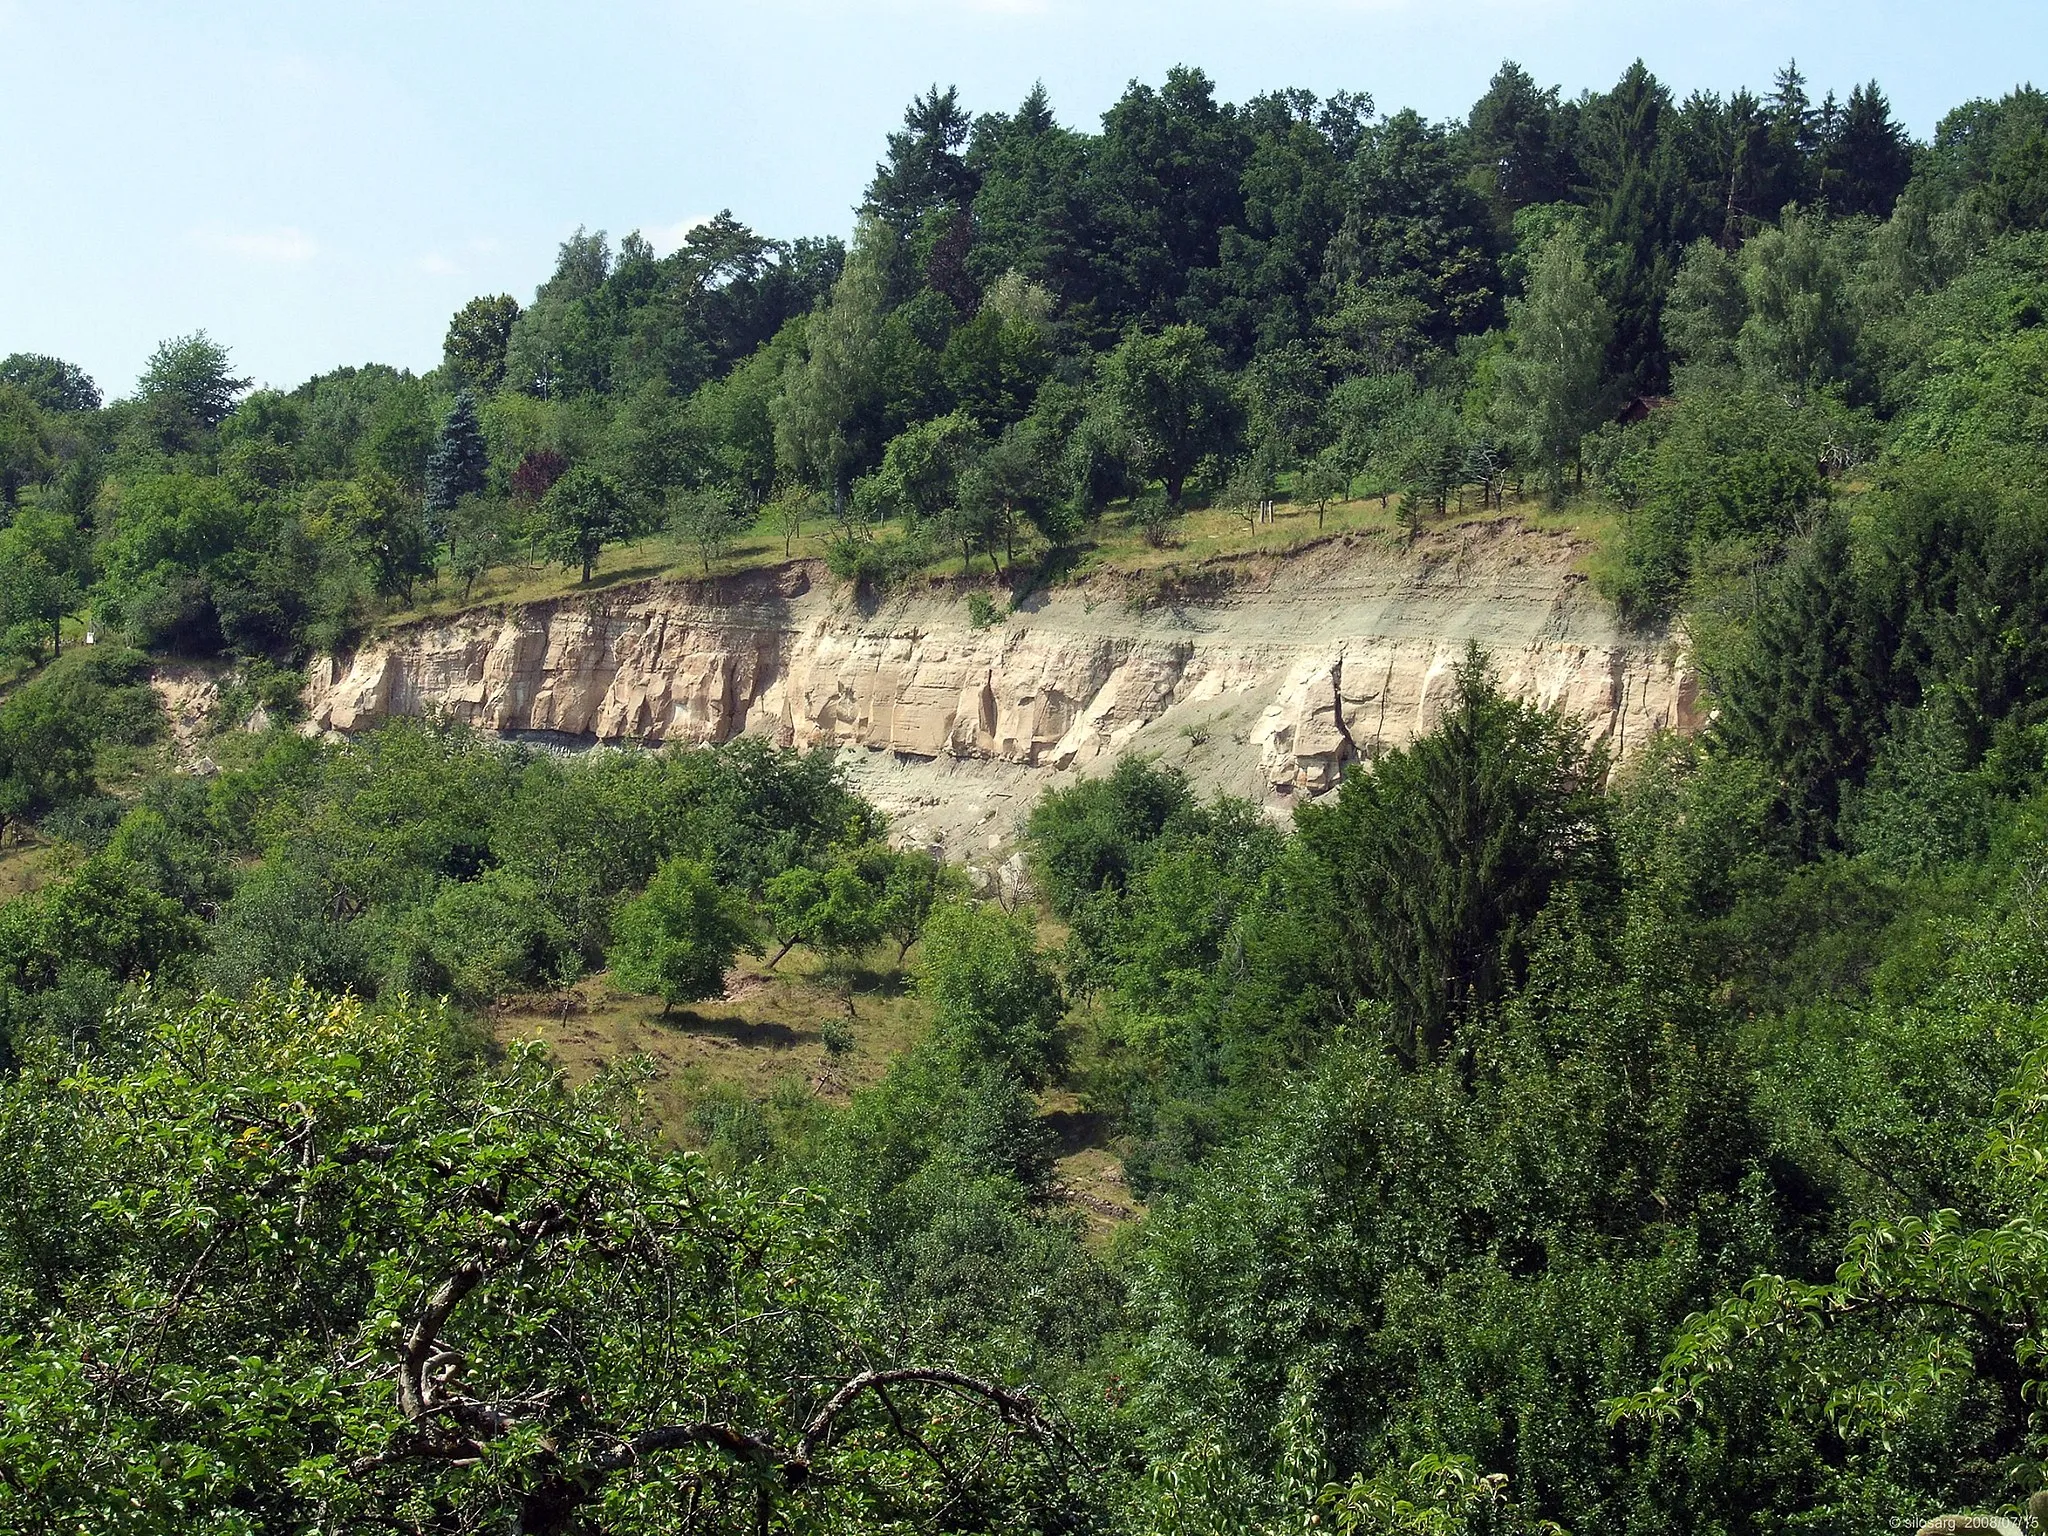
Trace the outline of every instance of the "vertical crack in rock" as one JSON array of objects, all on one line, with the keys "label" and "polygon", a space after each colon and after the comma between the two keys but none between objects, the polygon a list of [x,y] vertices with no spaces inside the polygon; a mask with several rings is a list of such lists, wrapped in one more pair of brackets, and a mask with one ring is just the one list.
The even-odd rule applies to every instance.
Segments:
[{"label": "vertical crack in rock", "polygon": [[1388,700],[1391,692],[1394,668],[1394,659],[1390,653],[1385,679],[1380,690],[1378,718],[1376,725],[1372,752],[1373,760],[1377,760],[1383,750],[1385,723]]},{"label": "vertical crack in rock", "polygon": [[1332,693],[1332,718],[1340,743],[1337,754],[1336,777],[1340,782],[1345,766],[1359,758],[1359,750],[1345,717],[1342,675],[1345,657],[1340,653],[1330,669],[1329,682]]}]

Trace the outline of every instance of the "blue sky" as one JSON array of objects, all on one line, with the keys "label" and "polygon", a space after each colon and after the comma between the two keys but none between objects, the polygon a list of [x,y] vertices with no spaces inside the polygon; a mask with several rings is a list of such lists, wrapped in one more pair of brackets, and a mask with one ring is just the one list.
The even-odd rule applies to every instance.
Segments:
[{"label": "blue sky", "polygon": [[476,292],[512,291],[524,302],[573,228],[641,229],[666,246],[689,221],[727,207],[766,234],[844,233],[873,163],[908,97],[933,82],[958,84],[973,108],[1010,108],[1043,78],[1064,121],[1092,124],[1132,76],[1155,81],[1177,61],[1203,66],[1232,100],[1282,85],[1370,91],[1383,111],[1411,104],[1432,116],[1461,115],[1505,56],[1568,92],[1607,86],[1638,54],[1675,90],[1766,86],[1775,67],[1796,55],[1816,95],[1875,76],[1916,135],[1960,100],[2009,90],[2048,54],[2048,5],[2032,0],[1276,0],[1270,4],[1088,0],[590,0],[585,4],[403,0],[117,3],[113,0],[0,0],[0,351],[50,351],[85,365],[111,397],[127,390],[156,340],[204,326],[261,382],[287,386],[325,367],[373,360],[432,366],[449,313]]}]

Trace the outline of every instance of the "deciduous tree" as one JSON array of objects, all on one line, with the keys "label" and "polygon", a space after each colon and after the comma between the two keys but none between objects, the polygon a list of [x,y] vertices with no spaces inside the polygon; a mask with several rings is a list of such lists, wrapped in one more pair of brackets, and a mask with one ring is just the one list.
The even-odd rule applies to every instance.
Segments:
[{"label": "deciduous tree", "polygon": [[496,391],[505,380],[507,351],[514,327],[522,311],[513,296],[502,294],[474,297],[451,319],[444,343],[444,364],[463,386],[489,393]]},{"label": "deciduous tree", "polygon": [[759,944],[745,899],[725,889],[704,862],[678,858],[662,865],[643,893],[621,908],[613,926],[613,941],[607,957],[613,976],[624,987],[662,997],[665,1014],[678,1003],[722,995],[725,974],[740,952],[758,952]]},{"label": "deciduous tree", "polygon": [[1551,236],[1532,270],[1527,296],[1511,305],[1507,351],[1498,361],[1492,419],[1502,435],[1521,442],[1554,498],[1562,494],[1568,470],[1577,469],[1581,439],[1600,422],[1606,400],[1605,359],[1613,328],[1611,317],[1589,273],[1580,239],[1568,229]]},{"label": "deciduous tree", "polygon": [[237,399],[252,381],[232,375],[229,350],[202,331],[162,341],[152,354],[137,385],[138,397],[144,404],[166,410],[173,418],[207,432],[218,426],[232,410]]},{"label": "deciduous tree", "polygon": [[1197,326],[1176,324],[1158,332],[1134,332],[1099,362],[1099,388],[1103,403],[1121,428],[1138,472],[1162,480],[1170,509],[1178,515],[1187,478],[1203,457],[1229,451],[1244,419],[1242,407],[1223,368],[1222,354]]},{"label": "deciduous tree", "polygon": [[611,477],[594,466],[578,465],[555,482],[540,502],[541,544],[549,557],[570,568],[580,567],[582,583],[587,585],[602,549],[628,535],[631,525],[624,498]]},{"label": "deciduous tree", "polygon": [[673,490],[668,497],[668,523],[674,532],[697,549],[704,574],[709,575],[714,560],[721,556],[745,527],[747,520],[731,490],[712,482],[698,487]]}]

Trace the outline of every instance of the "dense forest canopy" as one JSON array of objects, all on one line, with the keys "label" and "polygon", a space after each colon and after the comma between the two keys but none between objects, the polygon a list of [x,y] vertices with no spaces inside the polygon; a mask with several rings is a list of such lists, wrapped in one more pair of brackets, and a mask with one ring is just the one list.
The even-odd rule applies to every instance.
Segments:
[{"label": "dense forest canopy", "polygon": [[[2021,1500],[2048,1482],[2048,906],[2048,98],[2030,88],[1960,106],[1916,144],[1873,83],[1817,101],[1791,65],[1765,91],[1674,98],[1644,67],[1570,100],[1509,63],[1461,122],[1288,90],[1231,105],[1194,69],[1130,88],[1092,132],[1061,125],[1044,93],[980,116],[935,86],[888,136],[852,240],[770,240],[721,215],[671,252],[579,231],[530,301],[485,294],[460,310],[428,375],[371,364],[256,393],[204,332],[165,341],[123,399],[50,356],[0,360],[0,1529],[159,1532],[1419,1532],[1844,1532]],[[563,754],[420,721],[326,742],[291,729],[306,659],[431,596],[550,566],[593,583],[615,545],[665,534],[703,575],[752,530],[870,586],[957,568],[1021,587],[1109,528],[1169,543],[1194,508],[1337,507],[1370,495],[1411,539],[1459,506],[1570,522],[1627,620],[1692,650],[1712,723],[1616,765],[1570,719],[1509,693],[1476,649],[1454,669],[1428,729],[1283,823],[1136,757],[1045,795],[1023,833],[1031,886],[973,899],[961,873],[901,848],[831,758],[763,747]],[[916,1027],[872,1081],[697,1084],[677,1116],[644,1061],[577,1078],[492,1029],[512,1001],[602,984],[685,1030],[734,975],[828,1001],[818,1039],[835,1062],[888,1006]],[[1097,1125],[1143,1211],[1092,1229],[1062,1157],[1078,1125]],[[174,742],[151,674],[198,658],[222,681],[214,722]]]},{"label": "dense forest canopy", "polygon": [[[1533,482],[1556,498],[1593,476],[1625,504],[1646,503],[1610,585],[1643,618],[1672,611],[1702,536],[1772,539],[1812,498],[1791,458],[1842,467],[1881,456],[1891,423],[1928,406],[1911,448],[1971,432],[2029,453],[2027,430],[1979,369],[2026,369],[2026,307],[1990,270],[2022,285],[2048,205],[2041,150],[2048,103],[2032,88],[1956,108],[1926,145],[1909,140],[1875,82],[1817,100],[1794,65],[1766,90],[1675,97],[1638,63],[1608,90],[1568,98],[1507,63],[1461,122],[1377,111],[1370,96],[1285,90],[1227,104],[1198,69],[1131,86],[1092,131],[1062,125],[1042,88],[1013,110],[978,113],[936,86],[910,105],[861,201],[855,238],[769,239],[721,213],[663,257],[642,236],[577,232],[530,299],[481,295],[451,318],[441,366],[422,377],[372,363],[254,394],[204,333],[164,342],[130,395],[114,401],[63,360],[19,353],[0,362],[0,493],[11,524],[0,630],[24,657],[55,649],[74,615],[147,646],[291,660],[346,644],[384,611],[508,565],[558,563],[588,579],[607,546],[667,529],[711,565],[747,526],[819,530],[845,573],[885,581],[952,551],[1009,565],[1068,543],[1109,511],[1162,538],[1190,498],[1400,492],[1418,510]],[[1706,518],[1645,462],[1702,448],[1755,465]],[[1626,402],[1677,395],[1699,408],[1666,448],[1596,434]]]}]

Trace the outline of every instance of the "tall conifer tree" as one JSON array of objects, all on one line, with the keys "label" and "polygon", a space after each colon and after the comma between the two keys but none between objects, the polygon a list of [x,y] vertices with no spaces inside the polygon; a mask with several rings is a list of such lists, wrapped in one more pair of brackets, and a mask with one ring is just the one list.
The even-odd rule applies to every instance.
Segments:
[{"label": "tall conifer tree", "polygon": [[425,507],[429,536],[437,542],[446,537],[453,509],[463,496],[475,494],[484,488],[488,469],[488,453],[472,395],[466,390],[459,392],[449,416],[442,427],[427,465]]}]

